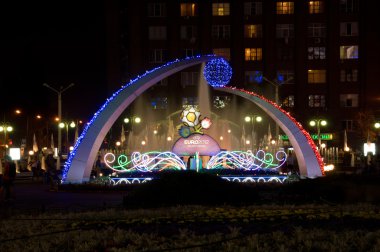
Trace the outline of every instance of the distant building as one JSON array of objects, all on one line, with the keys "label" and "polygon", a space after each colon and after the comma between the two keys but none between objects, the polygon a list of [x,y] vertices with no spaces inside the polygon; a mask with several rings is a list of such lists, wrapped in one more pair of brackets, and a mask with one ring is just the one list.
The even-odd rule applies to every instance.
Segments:
[{"label": "distant building", "polygon": [[[376,119],[380,120],[380,89],[378,85],[379,57],[379,35],[377,26],[374,22],[378,10],[372,6],[373,2],[362,0],[340,0],[308,1],[304,0],[284,1],[245,1],[241,0],[207,1],[176,1],[160,0],[120,1],[106,1],[107,25],[108,86],[114,90],[134,76],[173,59],[200,54],[216,54],[225,57],[230,63],[233,69],[233,77],[231,85],[254,91],[275,101],[275,88],[266,79],[274,83],[286,82],[279,87],[279,103],[304,125],[311,132],[317,131],[307,125],[310,119],[321,118],[328,120],[327,128],[321,128],[321,132],[331,133],[334,139],[327,144],[343,148],[343,131],[347,131],[350,147],[360,148],[367,135],[362,133],[369,130],[374,132],[373,124]],[[152,110],[160,110],[160,116],[167,115],[180,108],[182,104],[196,103],[196,86],[199,76],[199,66],[185,70],[164,80],[147,92],[144,96],[149,102]],[[213,110],[222,116],[224,102],[235,103],[225,94],[213,93]],[[239,122],[248,108],[263,114],[259,109],[238,99],[237,104],[244,107],[236,113],[228,113],[235,122]]]}]

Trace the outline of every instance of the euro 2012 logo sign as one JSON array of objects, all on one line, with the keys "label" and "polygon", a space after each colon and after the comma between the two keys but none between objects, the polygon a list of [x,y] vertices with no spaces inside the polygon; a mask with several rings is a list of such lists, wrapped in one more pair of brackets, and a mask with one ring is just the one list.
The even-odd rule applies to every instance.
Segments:
[{"label": "euro 2012 logo sign", "polygon": [[179,133],[182,137],[186,138],[192,134],[196,133],[201,134],[203,134],[202,129],[208,129],[211,125],[212,124],[210,119],[206,117],[200,120],[201,114],[198,108],[193,106],[187,106],[182,112],[180,118],[181,122],[184,124],[179,127]]}]

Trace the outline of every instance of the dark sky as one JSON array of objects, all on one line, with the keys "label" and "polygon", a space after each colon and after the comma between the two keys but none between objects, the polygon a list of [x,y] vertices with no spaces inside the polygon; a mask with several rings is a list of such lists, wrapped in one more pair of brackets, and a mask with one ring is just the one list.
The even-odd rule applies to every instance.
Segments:
[{"label": "dark sky", "polygon": [[98,109],[107,97],[105,74],[105,24],[104,9],[102,1],[86,1],[87,5],[81,1],[67,0],[65,1],[47,1],[39,4],[34,1],[7,1],[13,3],[1,6],[0,11],[0,106],[1,118],[15,108],[20,108],[30,113],[41,113],[47,115],[57,114],[57,94],[41,85],[45,82],[59,90],[60,86],[65,87],[71,83],[76,85],[62,94],[62,114],[69,119],[90,118]]}]

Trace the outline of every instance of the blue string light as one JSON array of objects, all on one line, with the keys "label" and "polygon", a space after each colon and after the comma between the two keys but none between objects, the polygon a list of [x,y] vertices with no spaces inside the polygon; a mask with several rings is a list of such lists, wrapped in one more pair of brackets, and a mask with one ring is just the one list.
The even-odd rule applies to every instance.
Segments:
[{"label": "blue string light", "polygon": [[208,62],[205,67],[203,73],[206,80],[211,86],[216,87],[222,87],[226,86],[229,82],[232,76],[232,69],[228,62],[224,59],[222,58],[217,58],[219,59],[214,59]]}]

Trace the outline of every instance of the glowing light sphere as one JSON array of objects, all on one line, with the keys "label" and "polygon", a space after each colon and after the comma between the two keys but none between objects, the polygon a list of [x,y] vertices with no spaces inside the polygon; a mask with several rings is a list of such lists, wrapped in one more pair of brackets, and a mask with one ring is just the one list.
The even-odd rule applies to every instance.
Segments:
[{"label": "glowing light sphere", "polygon": [[206,80],[211,86],[216,87],[222,87],[226,86],[229,82],[232,76],[232,69],[228,62],[224,59],[222,58],[218,58],[220,59],[214,59],[208,62],[205,67],[203,73]]}]

